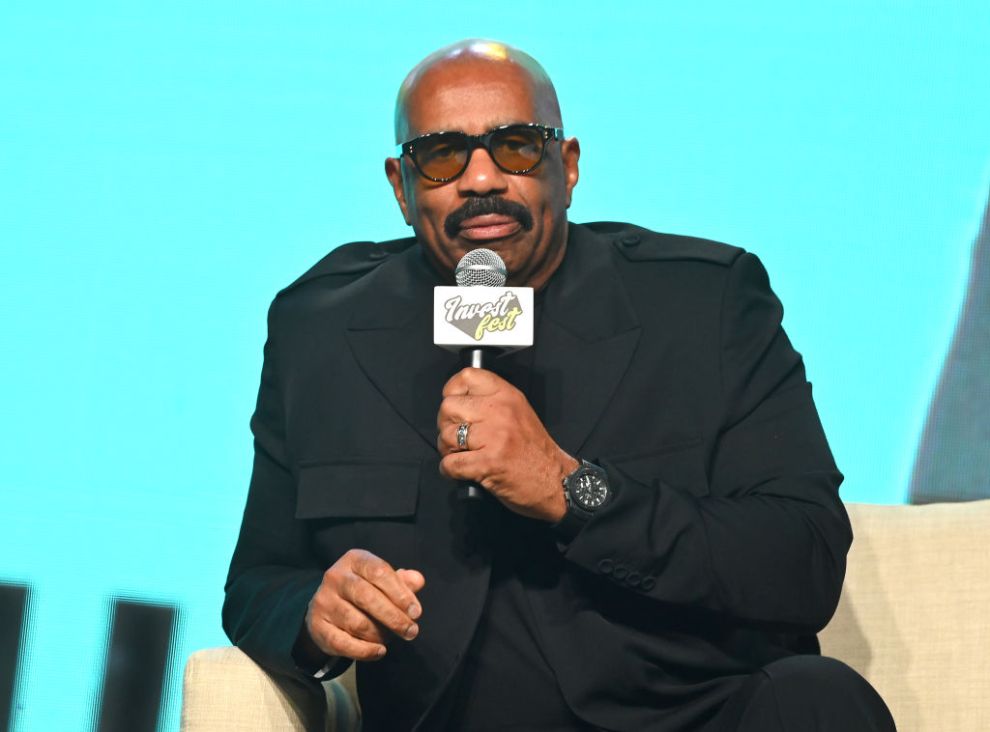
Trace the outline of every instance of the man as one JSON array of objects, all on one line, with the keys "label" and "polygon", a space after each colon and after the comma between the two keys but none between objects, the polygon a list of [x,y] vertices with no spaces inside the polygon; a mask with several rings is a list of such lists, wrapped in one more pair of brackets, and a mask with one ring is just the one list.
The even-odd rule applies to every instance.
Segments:
[{"label": "man", "polygon": [[[357,660],[365,729],[721,730],[816,729],[891,729],[889,714],[876,693],[847,666],[818,656],[814,633],[826,624],[838,600],[851,533],[837,490],[840,478],[824,439],[801,362],[780,327],[781,309],[756,258],[737,248],[617,225],[570,225],[565,217],[578,176],[579,144],[565,136],[553,85],[533,58],[501,44],[470,40],[439,51],[414,68],[401,88],[395,116],[400,156],[386,160],[386,176],[415,239],[339,248],[275,299],[254,427],[256,456],[244,522],[228,580],[223,621],[232,640],[266,667],[296,677],[327,679]],[[466,369],[430,341],[431,294],[464,254],[483,245],[505,259],[510,283],[537,290],[535,346],[483,369]],[[483,486],[487,500],[457,500],[457,485],[465,480]]]}]

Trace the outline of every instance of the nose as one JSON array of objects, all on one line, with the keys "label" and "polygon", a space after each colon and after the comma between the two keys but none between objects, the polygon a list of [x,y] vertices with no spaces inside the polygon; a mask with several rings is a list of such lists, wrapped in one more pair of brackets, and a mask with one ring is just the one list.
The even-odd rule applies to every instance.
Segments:
[{"label": "nose", "polygon": [[458,192],[465,196],[481,196],[504,192],[507,187],[507,175],[495,164],[488,151],[481,146],[471,151],[466,169],[456,181]]}]

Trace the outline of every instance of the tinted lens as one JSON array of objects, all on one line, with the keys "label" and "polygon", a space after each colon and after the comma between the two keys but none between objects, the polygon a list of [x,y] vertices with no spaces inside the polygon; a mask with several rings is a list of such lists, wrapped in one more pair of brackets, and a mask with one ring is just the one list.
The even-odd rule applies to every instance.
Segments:
[{"label": "tinted lens", "polygon": [[511,172],[518,173],[527,172],[533,168],[541,161],[544,147],[544,140],[542,131],[536,127],[510,127],[494,132],[491,138],[491,153],[495,161],[502,167]]},{"label": "tinted lens", "polygon": [[464,169],[467,158],[467,141],[466,136],[460,133],[442,133],[423,138],[415,142],[413,146],[413,160],[422,173],[431,178],[442,180],[453,178]]}]

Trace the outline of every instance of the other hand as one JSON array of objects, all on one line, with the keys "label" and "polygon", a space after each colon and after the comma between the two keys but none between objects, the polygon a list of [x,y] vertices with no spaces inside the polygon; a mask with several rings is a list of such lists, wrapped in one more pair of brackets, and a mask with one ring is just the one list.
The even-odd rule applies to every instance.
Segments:
[{"label": "other hand", "polygon": [[393,569],[387,562],[368,551],[353,548],[347,552],[325,572],[320,586],[309,603],[305,621],[305,628],[314,644],[325,654],[365,661],[378,660],[385,655],[387,642],[394,636],[407,640],[415,638],[419,631],[416,621],[422,615],[422,608],[416,596],[426,583],[423,575],[416,570]]}]

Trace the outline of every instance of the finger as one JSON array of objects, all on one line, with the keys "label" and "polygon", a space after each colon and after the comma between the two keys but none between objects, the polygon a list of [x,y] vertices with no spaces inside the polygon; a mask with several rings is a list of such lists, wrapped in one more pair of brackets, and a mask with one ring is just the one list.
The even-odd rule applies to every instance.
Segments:
[{"label": "finger", "polygon": [[444,476],[454,480],[468,481],[481,484],[487,473],[485,469],[486,461],[483,455],[475,450],[450,453],[441,459],[439,466],[440,473]]},{"label": "finger", "polygon": [[[337,625],[353,635],[366,640],[377,640],[376,635],[379,626],[406,640],[411,640],[419,634],[419,627],[406,611],[398,608],[380,589],[356,574],[355,579],[346,583],[342,589],[341,596],[345,603],[354,607],[335,608],[335,612],[330,615],[330,619]],[[411,592],[396,576],[396,582],[402,586],[404,591]],[[412,605],[407,605],[407,609],[411,609]]]},{"label": "finger", "polygon": [[445,384],[442,390],[442,396],[445,397],[459,395],[466,395],[468,392],[468,386],[463,375],[464,369],[453,375]]},{"label": "finger", "polygon": [[[479,448],[483,445],[478,436],[481,431],[479,423],[448,423],[439,428],[437,443],[438,451],[442,456],[455,452]],[[467,430],[463,445],[459,439],[461,424],[468,424]]]},{"label": "finger", "polygon": [[418,592],[423,589],[426,583],[424,575],[420,572],[416,570],[406,569],[398,569],[396,572],[400,579],[414,592]]},{"label": "finger", "polygon": [[[355,574],[367,581],[363,584],[355,583],[351,590],[362,596],[357,599],[378,608],[378,612],[373,612],[373,617],[404,638],[414,615],[418,617],[422,609],[414,593],[399,578],[394,569],[383,560],[369,553],[354,566]],[[369,610],[373,609],[355,602],[363,609]],[[371,588],[378,594],[370,593]]]},{"label": "finger", "polygon": [[387,630],[375,622],[364,613],[344,598],[337,598],[337,602],[326,612],[321,617],[325,622],[342,630],[352,637],[372,643],[385,644]]},{"label": "finger", "polygon": [[451,395],[444,398],[441,402],[437,418],[437,427],[441,428],[448,424],[458,424],[464,422],[472,423],[483,420],[486,412],[490,411],[490,401],[487,397],[481,398],[474,395]]},{"label": "finger", "polygon": [[361,661],[375,661],[381,659],[386,653],[386,648],[383,644],[370,642],[355,638],[331,623],[324,621],[317,624],[311,631],[315,642],[320,649],[329,655],[341,656]]},{"label": "finger", "polygon": [[443,396],[468,394],[479,395],[493,394],[507,384],[503,379],[487,369],[468,367],[460,371],[451,378],[444,387]]},{"label": "finger", "polygon": [[456,437],[452,440],[448,437],[452,429],[456,433],[457,427],[449,427],[440,428],[437,439],[437,448],[438,452],[442,457],[450,453],[462,449],[456,443]]}]

